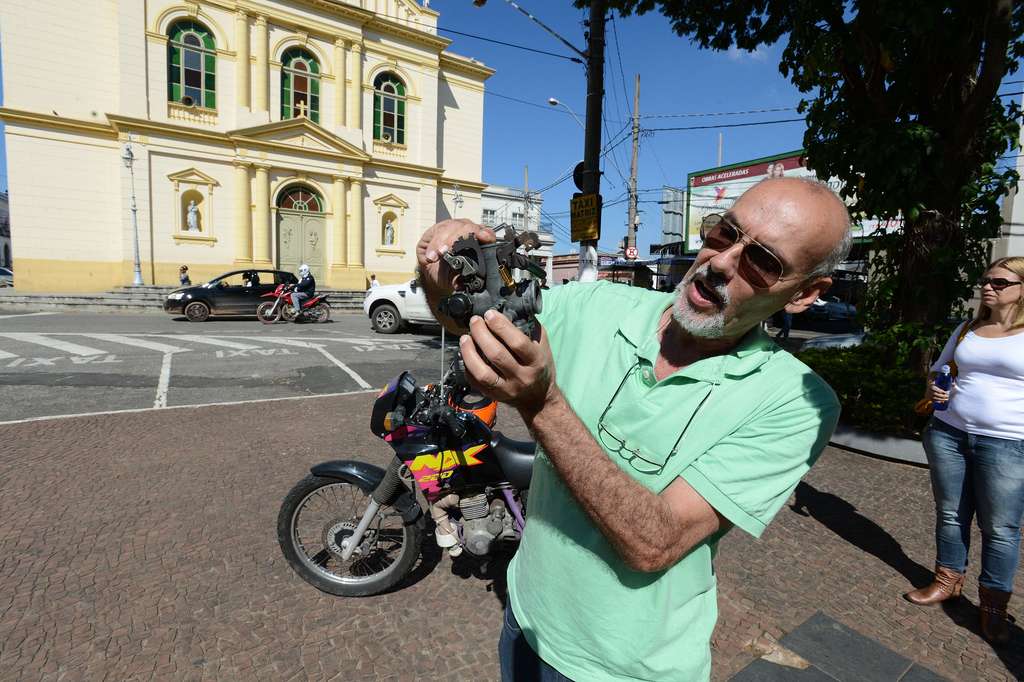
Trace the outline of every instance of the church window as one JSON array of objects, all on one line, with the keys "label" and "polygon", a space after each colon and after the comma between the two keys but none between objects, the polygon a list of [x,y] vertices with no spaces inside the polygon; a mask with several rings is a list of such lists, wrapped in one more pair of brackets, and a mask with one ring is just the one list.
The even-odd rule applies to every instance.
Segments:
[{"label": "church window", "polygon": [[406,127],[406,85],[393,73],[386,72],[377,76],[374,82],[374,108],[373,139],[400,144],[405,144]]},{"label": "church window", "polygon": [[315,122],[319,123],[321,84],[319,64],[310,53],[300,48],[289,48],[282,56],[281,105],[281,119],[286,119],[304,116]]},{"label": "church window", "polygon": [[172,24],[168,32],[168,97],[169,101],[212,109],[216,109],[216,46],[211,32],[200,23],[190,20],[181,20]]},{"label": "church window", "polygon": [[322,201],[317,193],[305,187],[300,186],[289,190],[281,196],[278,204],[281,209],[291,210],[305,212],[323,212]]}]

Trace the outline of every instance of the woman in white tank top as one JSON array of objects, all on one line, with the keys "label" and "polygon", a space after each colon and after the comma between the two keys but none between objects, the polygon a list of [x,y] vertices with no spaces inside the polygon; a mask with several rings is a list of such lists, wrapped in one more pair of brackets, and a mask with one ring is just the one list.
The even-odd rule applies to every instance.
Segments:
[{"label": "woman in white tank top", "polygon": [[936,574],[932,584],[904,595],[913,604],[933,604],[960,595],[965,577],[972,519],[976,514],[982,534],[982,556],[979,586],[981,633],[993,644],[1005,644],[1009,638],[1006,612],[1020,558],[1021,520],[1024,509],[1024,256],[995,260],[980,281],[982,304],[966,335],[957,343],[962,327],[956,329],[932,369],[933,373],[955,360],[958,371],[953,387],[946,393],[930,382],[928,398],[948,403],[948,410],[935,412],[923,435],[936,505]]}]

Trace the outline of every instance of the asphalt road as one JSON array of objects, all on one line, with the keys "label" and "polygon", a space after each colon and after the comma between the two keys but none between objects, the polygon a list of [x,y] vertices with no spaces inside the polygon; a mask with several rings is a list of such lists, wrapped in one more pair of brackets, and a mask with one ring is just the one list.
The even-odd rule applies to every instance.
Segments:
[{"label": "asphalt road", "polygon": [[403,369],[412,370],[421,381],[435,379],[441,368],[439,328],[412,329],[410,334],[381,335],[372,331],[363,314],[338,314],[328,324],[261,324],[254,318],[218,319],[196,324],[168,316],[79,313],[0,314],[0,423],[54,416],[213,404],[346,393],[378,389]]}]

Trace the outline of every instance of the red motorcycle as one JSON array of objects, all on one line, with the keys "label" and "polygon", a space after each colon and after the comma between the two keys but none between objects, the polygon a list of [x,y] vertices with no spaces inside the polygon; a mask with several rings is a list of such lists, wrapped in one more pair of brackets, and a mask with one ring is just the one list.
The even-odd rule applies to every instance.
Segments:
[{"label": "red motorcycle", "polygon": [[289,322],[304,321],[304,320],[323,323],[328,321],[330,317],[330,308],[326,294],[317,294],[302,302],[301,310],[297,312],[292,304],[291,295],[295,287],[295,284],[280,284],[271,292],[266,293],[261,296],[274,299],[260,303],[256,312],[258,319],[265,324],[273,324],[282,319]]}]

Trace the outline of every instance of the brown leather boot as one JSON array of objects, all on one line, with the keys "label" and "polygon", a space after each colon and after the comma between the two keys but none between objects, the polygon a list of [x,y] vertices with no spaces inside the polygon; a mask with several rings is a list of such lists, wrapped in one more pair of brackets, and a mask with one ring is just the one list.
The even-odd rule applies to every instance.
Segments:
[{"label": "brown leather boot", "polygon": [[987,588],[979,584],[980,612],[980,627],[983,637],[992,644],[1006,644],[1009,640],[1009,630],[1007,620],[1007,606],[1012,593]]},{"label": "brown leather boot", "polygon": [[941,566],[936,566],[935,576],[932,583],[922,588],[904,594],[904,598],[917,605],[932,605],[961,595],[965,575]]}]

